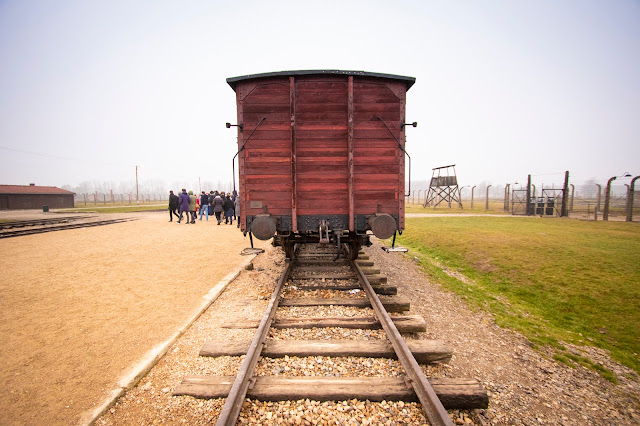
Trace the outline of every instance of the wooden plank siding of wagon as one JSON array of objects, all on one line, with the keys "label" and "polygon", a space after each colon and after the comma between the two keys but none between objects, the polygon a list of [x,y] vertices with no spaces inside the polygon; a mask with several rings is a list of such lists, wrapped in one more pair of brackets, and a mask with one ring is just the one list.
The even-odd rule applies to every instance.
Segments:
[{"label": "wooden plank siding of wagon", "polygon": [[[241,201],[241,217],[243,230],[245,230],[246,216],[264,213],[264,205],[268,212],[275,215],[289,215],[291,211],[291,202],[290,197],[292,180],[291,153],[290,96],[288,84],[279,79],[269,79],[251,84],[239,86],[238,95],[239,122],[245,124],[239,140],[240,146],[247,142],[239,160],[240,166],[240,187],[243,194]],[[252,201],[256,201],[256,207],[252,207]],[[256,128],[262,118],[266,119]],[[251,134],[251,140],[246,141]]]},{"label": "wooden plank siding of wagon", "polygon": [[[380,82],[360,81],[355,85],[354,104],[354,114],[356,125],[354,129],[355,149],[355,206],[358,214],[374,214],[380,210],[386,212],[397,214],[402,219],[400,200],[403,200],[403,187],[399,187],[398,175],[402,175],[402,183],[404,183],[404,174],[400,173],[404,169],[404,165],[398,145],[394,138],[403,139],[402,133],[394,129],[400,129],[400,124],[404,119],[404,94],[403,85],[391,82],[380,83]],[[378,117],[382,118],[395,133],[391,134]]]}]

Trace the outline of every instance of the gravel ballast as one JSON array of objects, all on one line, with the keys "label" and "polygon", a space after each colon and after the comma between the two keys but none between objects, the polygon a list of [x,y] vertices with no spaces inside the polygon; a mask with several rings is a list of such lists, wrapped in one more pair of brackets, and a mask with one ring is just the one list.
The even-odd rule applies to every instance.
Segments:
[{"label": "gravel ballast", "polygon": [[[521,335],[497,326],[489,314],[470,310],[463,299],[442,289],[422,273],[410,254],[384,253],[377,242],[365,251],[388,278],[389,284],[398,286],[398,294],[412,301],[410,314],[420,314],[427,320],[428,332],[407,336],[408,339],[441,339],[455,352],[450,363],[421,367],[428,377],[476,378],[490,393],[490,406],[487,410],[449,411],[455,424],[517,424],[598,425],[638,423],[639,382],[636,374],[612,362],[603,351],[587,348],[606,367],[619,374],[619,385],[612,384],[593,371],[580,366],[573,368],[557,363],[544,354],[533,350]],[[285,261],[280,249],[270,248],[255,259],[252,270],[245,270],[174,345],[165,356],[136,387],[130,390],[95,423],[101,425],[169,423],[211,424],[217,417],[225,399],[201,400],[186,396],[172,396],[172,392],[185,375],[235,375],[243,357],[206,358],[197,356],[205,340],[251,340],[256,329],[222,328],[225,323],[260,320]],[[348,424],[359,425],[375,424],[402,425],[427,424],[419,404],[394,401],[372,402],[353,399],[345,401],[323,402],[308,400],[277,402],[245,401],[239,424],[289,424],[312,425]],[[255,375],[312,376],[403,375],[402,368],[396,360],[353,357],[288,357],[281,359],[265,358],[259,361]],[[270,329],[268,339],[385,339],[383,330],[328,329]],[[281,308],[277,314],[282,317],[356,315],[353,307],[327,307]],[[300,296],[290,283],[284,297]],[[319,291],[314,297],[324,297]]]}]

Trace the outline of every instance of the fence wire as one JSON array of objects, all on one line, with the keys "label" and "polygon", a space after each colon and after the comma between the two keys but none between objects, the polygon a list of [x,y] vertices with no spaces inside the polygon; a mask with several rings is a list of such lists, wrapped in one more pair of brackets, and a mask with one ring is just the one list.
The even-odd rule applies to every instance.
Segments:
[{"label": "fence wire", "polygon": [[[491,213],[520,214],[521,206],[516,205],[521,194],[514,194],[514,189],[518,192],[522,191],[522,187],[510,188],[510,192],[505,192],[505,186],[500,187],[492,187],[487,201],[486,190],[477,191],[472,195],[469,190],[463,191],[461,196],[462,210],[468,210],[478,213],[487,212]],[[602,220],[605,202],[604,186],[599,198],[597,186],[582,191],[585,195],[581,195],[576,191],[572,197],[570,188],[569,190],[567,207],[570,217]],[[623,195],[620,194],[620,187],[617,193],[610,194],[609,209],[609,220],[626,220],[628,212],[628,201],[631,195],[630,191]],[[405,198],[405,204],[413,213],[423,210],[434,210],[433,205],[424,206],[427,190],[414,190],[411,195]],[[640,221],[640,191],[633,191],[633,204],[630,208],[633,221]],[[457,203],[441,203],[435,210],[439,212],[459,212],[460,208]],[[535,196],[539,197],[541,192],[539,187],[536,191]],[[533,190],[530,196],[534,196]]]}]

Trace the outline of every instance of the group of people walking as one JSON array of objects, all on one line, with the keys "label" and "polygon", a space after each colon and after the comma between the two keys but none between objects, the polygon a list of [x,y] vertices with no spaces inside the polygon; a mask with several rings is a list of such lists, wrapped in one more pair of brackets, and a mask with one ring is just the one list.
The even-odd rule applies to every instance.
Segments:
[{"label": "group of people walking", "polygon": [[237,225],[239,228],[239,198],[236,192],[230,193],[211,191],[207,194],[204,190],[198,198],[190,191],[187,193],[186,189],[183,189],[179,196],[170,191],[169,196],[169,205],[170,221],[173,221],[173,214],[178,218],[177,222],[181,223],[183,218],[183,214],[186,213],[186,224],[195,224],[198,211],[200,214],[199,220],[202,220],[204,214],[208,222],[209,215],[214,215],[219,226],[224,218],[224,224],[233,224],[233,220],[237,217]]}]

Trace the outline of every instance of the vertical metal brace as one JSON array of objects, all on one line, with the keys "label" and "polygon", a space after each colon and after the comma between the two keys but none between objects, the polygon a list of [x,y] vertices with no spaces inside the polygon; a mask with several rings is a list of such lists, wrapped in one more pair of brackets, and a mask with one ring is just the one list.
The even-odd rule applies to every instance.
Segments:
[{"label": "vertical metal brace", "polygon": [[380,116],[377,116],[378,120],[380,120],[391,135],[395,140],[397,143],[400,150],[406,155],[409,160],[409,184],[408,193],[402,195],[405,196],[409,196],[411,192],[411,158],[407,151],[405,149],[384,121]]},{"label": "vertical metal brace", "polygon": [[296,114],[295,101],[296,96],[295,87],[295,79],[292,75],[289,79],[290,91],[291,137],[291,193],[292,197],[291,204],[291,224],[293,233],[298,232],[297,221],[297,187],[296,183],[297,179],[296,171],[297,167],[297,160],[296,127],[295,118]]},{"label": "vertical metal brace", "polygon": [[262,123],[266,118],[267,117],[263,117],[258,123],[254,129],[251,133],[247,138],[239,150],[237,151],[232,160],[232,173],[233,185],[234,191],[236,191],[235,178],[235,160],[239,153],[243,151],[244,150],[247,143],[257,129]]},{"label": "vertical metal brace", "polygon": [[355,231],[355,209],[354,170],[354,111],[353,76],[348,76],[348,93],[347,112],[348,116],[347,129],[347,140],[348,162],[347,166],[348,180],[348,199],[349,225],[349,231]]}]

